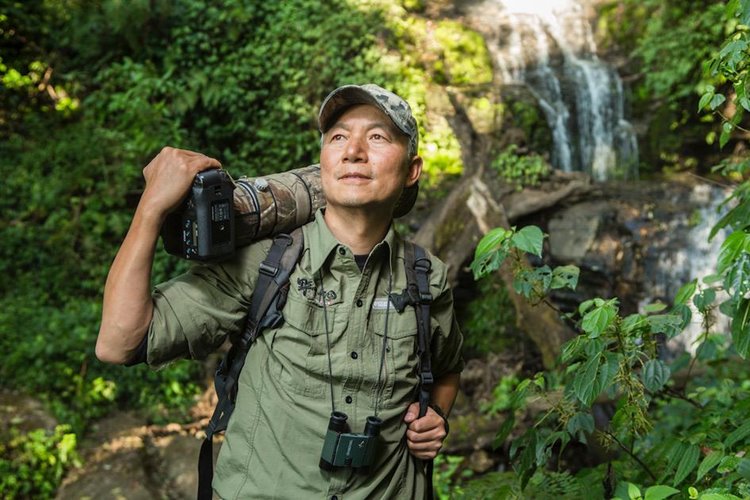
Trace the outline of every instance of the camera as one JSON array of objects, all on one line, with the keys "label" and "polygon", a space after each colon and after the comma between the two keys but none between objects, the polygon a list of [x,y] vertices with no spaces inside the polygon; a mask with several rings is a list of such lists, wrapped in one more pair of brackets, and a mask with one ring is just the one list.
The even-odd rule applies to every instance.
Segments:
[{"label": "camera", "polygon": [[225,171],[218,169],[210,169],[197,173],[187,197],[178,209],[168,215],[161,232],[165,248],[168,253],[192,260],[210,260],[219,259],[231,255],[235,249],[234,200],[233,194],[235,186],[231,178]]},{"label": "camera", "polygon": [[319,464],[321,470],[330,471],[337,467],[351,467],[365,473],[373,463],[376,455],[378,440],[382,423],[380,418],[373,416],[367,417],[364,432],[360,434],[347,432],[347,416],[344,412],[333,411],[330,417]]}]

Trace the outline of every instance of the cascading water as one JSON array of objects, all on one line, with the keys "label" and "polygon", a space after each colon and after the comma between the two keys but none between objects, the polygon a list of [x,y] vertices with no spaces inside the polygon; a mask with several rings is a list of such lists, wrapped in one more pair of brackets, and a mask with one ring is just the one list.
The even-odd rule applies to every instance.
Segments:
[{"label": "cascading water", "polygon": [[[701,279],[715,273],[718,254],[727,234],[720,232],[710,242],[708,238],[711,231],[722,215],[719,209],[722,202],[729,194],[728,190],[704,184],[693,187],[688,199],[673,201],[684,208],[693,207],[692,215],[685,210],[675,215],[667,222],[668,226],[664,232],[670,239],[669,249],[664,249],[645,256],[647,268],[646,276],[642,285],[647,296],[641,301],[644,305],[657,299],[669,301],[673,299],[681,286],[694,279]],[[684,350],[694,353],[698,347],[696,343],[703,331],[703,318],[690,300],[689,304],[693,312],[691,322],[682,333],[671,342],[672,350]],[[716,310],[711,332],[728,332],[730,319]]]},{"label": "cascading water", "polygon": [[637,177],[637,144],[632,125],[625,119],[622,83],[616,71],[598,58],[589,19],[584,15],[584,6],[575,0],[490,0],[498,14],[501,27],[488,42],[504,85],[523,85],[536,98],[552,132],[553,143],[552,164],[563,171],[586,171],[599,181],[615,178],[633,179]]}]

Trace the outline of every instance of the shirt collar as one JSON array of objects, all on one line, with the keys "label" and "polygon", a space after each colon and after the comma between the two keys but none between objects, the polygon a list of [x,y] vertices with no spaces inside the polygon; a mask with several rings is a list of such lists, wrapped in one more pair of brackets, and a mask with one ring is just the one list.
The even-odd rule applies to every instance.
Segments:
[{"label": "shirt collar", "polygon": [[[311,270],[313,274],[317,273],[331,254],[340,246],[344,246],[333,235],[325,222],[323,214],[323,209],[319,209],[316,213],[314,223],[308,226],[308,231],[306,235],[306,245],[310,252],[310,260]],[[391,223],[388,231],[383,240],[375,245],[370,255],[385,251],[390,256],[391,266],[392,268],[397,257],[396,250],[398,246],[399,237]]]}]

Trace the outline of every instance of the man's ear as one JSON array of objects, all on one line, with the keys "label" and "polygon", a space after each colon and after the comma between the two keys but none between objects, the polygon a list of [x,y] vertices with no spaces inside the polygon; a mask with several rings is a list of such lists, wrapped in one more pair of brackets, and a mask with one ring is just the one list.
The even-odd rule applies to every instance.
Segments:
[{"label": "man's ear", "polygon": [[423,161],[421,157],[417,155],[412,158],[409,164],[407,178],[405,183],[405,187],[409,187],[413,185],[418,181],[422,171]]}]

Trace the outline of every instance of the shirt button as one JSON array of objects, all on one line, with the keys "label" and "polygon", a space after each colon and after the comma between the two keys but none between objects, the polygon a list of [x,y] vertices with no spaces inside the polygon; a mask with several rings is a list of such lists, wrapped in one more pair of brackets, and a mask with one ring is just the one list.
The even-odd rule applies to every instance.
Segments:
[{"label": "shirt button", "polygon": [[357,359],[358,357],[358,353],[354,351],[352,352],[351,353],[351,358],[353,359]]},{"label": "shirt button", "polygon": [[343,247],[339,247],[338,251],[340,255],[344,255],[346,252],[345,248]]},{"label": "shirt button", "polygon": [[351,404],[353,400],[354,399],[350,396],[347,396],[345,399],[346,403]]},{"label": "shirt button", "polygon": [[361,307],[363,306],[363,302],[362,299],[357,299],[356,304],[357,307]]}]

